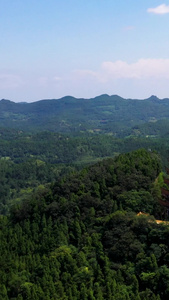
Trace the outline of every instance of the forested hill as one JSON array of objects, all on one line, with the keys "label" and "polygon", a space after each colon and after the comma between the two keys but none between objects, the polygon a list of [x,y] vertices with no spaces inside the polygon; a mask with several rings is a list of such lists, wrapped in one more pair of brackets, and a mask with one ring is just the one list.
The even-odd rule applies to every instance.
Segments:
[{"label": "forested hill", "polygon": [[81,171],[63,178],[46,189],[37,192],[28,199],[13,207],[9,216],[0,217],[0,299],[7,300],[95,300],[168,300],[169,296],[169,238],[169,226],[157,225],[154,217],[136,216],[140,210],[160,217],[161,211],[158,203],[159,191],[158,175],[161,170],[159,157],[156,153],[142,149],[131,153],[120,155],[114,159],[107,159],[92,166],[85,168]]},{"label": "forested hill", "polygon": [[0,102],[0,127],[16,128],[20,130],[46,130],[50,130],[60,132],[84,132],[88,131],[101,132],[108,132],[115,135],[122,131],[139,124],[142,124],[146,122],[155,122],[162,119],[169,118],[169,99],[165,99],[161,100],[154,96],[144,100],[124,99],[116,95],[110,96],[106,95],[102,95],[95,98],[89,99],[78,99],[68,96],[61,99],[43,100],[31,103],[15,103],[11,101],[2,99]]}]

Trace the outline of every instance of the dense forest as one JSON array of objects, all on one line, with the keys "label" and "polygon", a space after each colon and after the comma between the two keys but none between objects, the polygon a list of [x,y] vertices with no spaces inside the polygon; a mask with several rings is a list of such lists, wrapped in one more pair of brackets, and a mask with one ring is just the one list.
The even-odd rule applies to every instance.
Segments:
[{"label": "dense forest", "polygon": [[101,95],[97,97],[89,99],[79,99],[69,96],[58,99],[54,99],[42,100],[31,103],[17,103],[7,100],[2,99],[0,102],[0,127],[8,127],[20,130],[33,131],[45,130],[62,133],[76,134],[89,132],[98,133],[108,133],[114,136],[119,136],[121,135],[135,126],[141,125],[147,123],[154,123],[160,120],[165,122],[169,117],[169,99],[160,99],[154,96],[144,100],[129,99],[125,99],[115,95],[111,96],[107,95]]},{"label": "dense forest", "polygon": [[115,157],[121,153],[132,151],[140,148],[144,148],[148,150],[155,150],[161,155],[163,169],[167,166],[169,154],[169,139],[167,136],[159,137],[132,136],[124,138],[117,138],[112,136],[99,134],[95,135],[91,134],[74,136],[61,134],[52,132],[42,132],[34,133],[10,129],[0,128],[0,187],[1,191],[0,200],[0,214],[7,214],[12,203],[20,201],[36,191],[36,189],[43,189],[48,184],[55,181],[65,175],[92,163],[99,161],[107,157]]},{"label": "dense forest", "polygon": [[[46,300],[61,299],[73,300],[89,299],[96,300],[110,299],[114,300],[133,299],[168,299],[169,295],[169,245],[168,241],[169,227],[164,224],[158,225],[155,218],[162,218],[163,211],[158,202],[160,191],[160,180],[161,164],[159,155],[155,152],[142,149],[129,153],[120,155],[113,159],[109,158],[98,162],[81,170],[61,178],[44,189],[37,191],[30,197],[12,206],[8,216],[1,216],[0,221],[1,234],[0,259],[0,280],[1,284],[0,299],[38,299]],[[149,215],[136,215],[141,211]]]},{"label": "dense forest", "polygon": [[168,99],[161,100],[154,96],[142,101],[121,98],[117,96],[102,95],[93,99],[76,99],[68,96],[58,100],[45,100],[33,103],[16,103],[6,100],[0,100],[0,264],[0,300],[138,300],[169,300],[169,222],[168,210],[160,204],[163,199],[162,188],[169,190],[166,172],[169,156],[169,103]]}]

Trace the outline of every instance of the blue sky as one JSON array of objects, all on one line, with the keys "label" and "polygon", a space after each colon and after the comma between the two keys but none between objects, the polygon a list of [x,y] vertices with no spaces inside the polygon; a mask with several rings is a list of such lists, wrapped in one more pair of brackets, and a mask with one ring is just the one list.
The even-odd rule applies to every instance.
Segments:
[{"label": "blue sky", "polygon": [[0,0],[0,38],[1,42],[0,53],[0,97],[12,100],[16,102],[23,101],[32,102],[40,99],[59,98],[67,95],[88,98],[106,93],[110,95],[117,94],[125,98],[147,98],[153,94],[160,98],[169,97],[169,1],[163,2],[159,1],[111,0],[30,0]]}]

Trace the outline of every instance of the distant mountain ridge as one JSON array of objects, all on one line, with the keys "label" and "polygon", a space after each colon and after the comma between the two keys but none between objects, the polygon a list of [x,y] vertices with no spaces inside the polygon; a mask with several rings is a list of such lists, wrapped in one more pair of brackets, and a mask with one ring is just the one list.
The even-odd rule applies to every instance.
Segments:
[{"label": "distant mountain ridge", "polygon": [[72,133],[77,132],[106,132],[115,135],[122,131],[147,122],[154,122],[165,119],[169,119],[169,98],[160,99],[154,95],[145,100],[133,99],[125,99],[117,95],[110,96],[105,94],[90,99],[76,98],[68,96],[58,99],[45,99],[30,103],[23,102],[19,103],[4,99],[0,100],[0,127],[5,127],[14,128],[22,130],[48,130],[58,132]]}]

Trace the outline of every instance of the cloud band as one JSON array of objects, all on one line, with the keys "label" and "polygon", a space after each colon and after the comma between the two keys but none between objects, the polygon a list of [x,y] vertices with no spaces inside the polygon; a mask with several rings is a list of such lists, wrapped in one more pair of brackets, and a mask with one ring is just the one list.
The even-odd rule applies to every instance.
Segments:
[{"label": "cloud band", "polygon": [[169,13],[169,5],[163,4],[161,5],[160,5],[154,8],[149,8],[147,11],[147,12],[155,14],[162,14],[160,15]]}]

